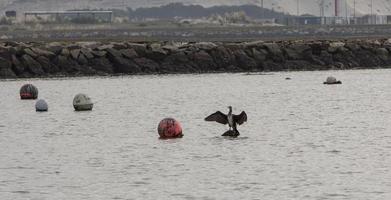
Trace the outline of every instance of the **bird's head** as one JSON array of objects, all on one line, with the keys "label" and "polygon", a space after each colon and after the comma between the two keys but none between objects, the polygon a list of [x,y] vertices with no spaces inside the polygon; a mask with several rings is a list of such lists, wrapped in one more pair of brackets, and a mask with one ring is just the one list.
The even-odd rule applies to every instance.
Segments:
[{"label": "bird's head", "polygon": [[232,106],[228,106],[228,108],[231,112],[232,110]]}]

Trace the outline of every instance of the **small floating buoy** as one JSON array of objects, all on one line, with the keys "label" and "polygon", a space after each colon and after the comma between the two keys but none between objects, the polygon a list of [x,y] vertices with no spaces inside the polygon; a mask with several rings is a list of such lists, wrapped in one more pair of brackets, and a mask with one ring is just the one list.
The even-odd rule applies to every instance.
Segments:
[{"label": "small floating buoy", "polygon": [[75,111],[88,111],[92,110],[93,106],[93,104],[91,100],[87,95],[83,94],[77,94],[74,98],[73,100],[73,104]]},{"label": "small floating buoy", "polygon": [[20,96],[22,100],[31,99],[37,99],[38,97],[38,90],[34,85],[30,84],[26,84],[22,86],[20,90]]},{"label": "small floating buoy", "polygon": [[161,139],[182,138],[180,137],[183,137],[182,129],[180,123],[176,120],[172,118],[166,118],[162,120],[161,120],[158,126],[158,134],[159,134]]},{"label": "small floating buoy", "polygon": [[48,111],[48,105],[46,101],[42,99],[41,99],[37,101],[35,105],[36,111],[39,112],[44,112]]},{"label": "small floating buoy", "polygon": [[334,84],[342,84],[342,82],[340,81],[336,81],[338,80],[334,77],[331,76],[326,79],[326,82],[323,83],[326,84],[331,85]]},{"label": "small floating buoy", "polygon": [[290,77],[286,77],[285,80],[291,80],[291,78]]}]

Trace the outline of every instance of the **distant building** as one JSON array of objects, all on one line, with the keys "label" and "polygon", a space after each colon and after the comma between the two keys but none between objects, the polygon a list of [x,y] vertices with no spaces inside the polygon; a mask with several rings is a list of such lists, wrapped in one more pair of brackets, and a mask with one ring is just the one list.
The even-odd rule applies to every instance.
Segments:
[{"label": "distant building", "polygon": [[283,24],[290,26],[295,25],[321,25],[322,23],[322,19],[321,17],[313,16],[296,16],[294,17],[289,17],[284,20]]},{"label": "distant building", "polygon": [[8,18],[16,18],[17,13],[15,13],[17,12],[13,10],[11,11],[7,11],[5,12],[5,16]]},{"label": "distant building", "polygon": [[82,23],[87,22],[100,22],[111,23],[113,19],[113,12],[111,11],[30,11],[24,13],[24,21],[27,22],[37,20],[41,21],[70,22],[78,22]]}]

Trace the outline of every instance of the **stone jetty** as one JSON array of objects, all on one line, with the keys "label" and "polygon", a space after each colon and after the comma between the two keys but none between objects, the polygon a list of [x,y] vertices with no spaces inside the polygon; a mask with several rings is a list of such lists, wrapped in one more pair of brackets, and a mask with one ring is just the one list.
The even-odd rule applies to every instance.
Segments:
[{"label": "stone jetty", "polygon": [[348,40],[275,41],[273,42],[259,41],[233,43],[225,42],[150,42],[146,43],[120,42],[0,42],[0,78],[60,77],[67,76],[80,76],[136,74],[198,73],[225,72],[248,72],[306,70],[316,70],[374,68],[387,68],[391,66],[391,39],[356,39]]}]

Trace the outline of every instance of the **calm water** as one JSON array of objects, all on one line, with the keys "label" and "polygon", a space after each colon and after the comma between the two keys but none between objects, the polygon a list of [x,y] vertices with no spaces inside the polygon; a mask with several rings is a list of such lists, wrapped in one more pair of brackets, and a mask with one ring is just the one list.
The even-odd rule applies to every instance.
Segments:
[{"label": "calm water", "polygon": [[[341,71],[278,73],[262,75],[228,74],[153,76],[7,81],[0,82],[0,200],[26,199],[42,200],[63,199],[89,200],[128,199],[331,199],[391,199],[391,70],[367,70],[363,71]],[[216,110],[227,112],[227,105],[232,105],[236,114],[245,109],[250,121],[239,128],[242,135],[236,139],[225,139],[219,136],[228,128],[220,124],[203,122],[203,118]],[[158,122],[165,117],[175,117],[181,122],[184,130],[185,138],[174,140],[159,140],[156,129]],[[35,101],[21,101],[18,96],[19,88],[29,81],[39,88],[39,97],[48,100],[50,112],[46,113],[36,113],[34,107]],[[95,103],[93,112],[73,112],[72,101],[74,95],[80,92],[88,93]],[[328,86],[321,84],[328,75],[334,75],[343,81],[344,85]],[[289,76],[293,80],[284,80]]]}]

